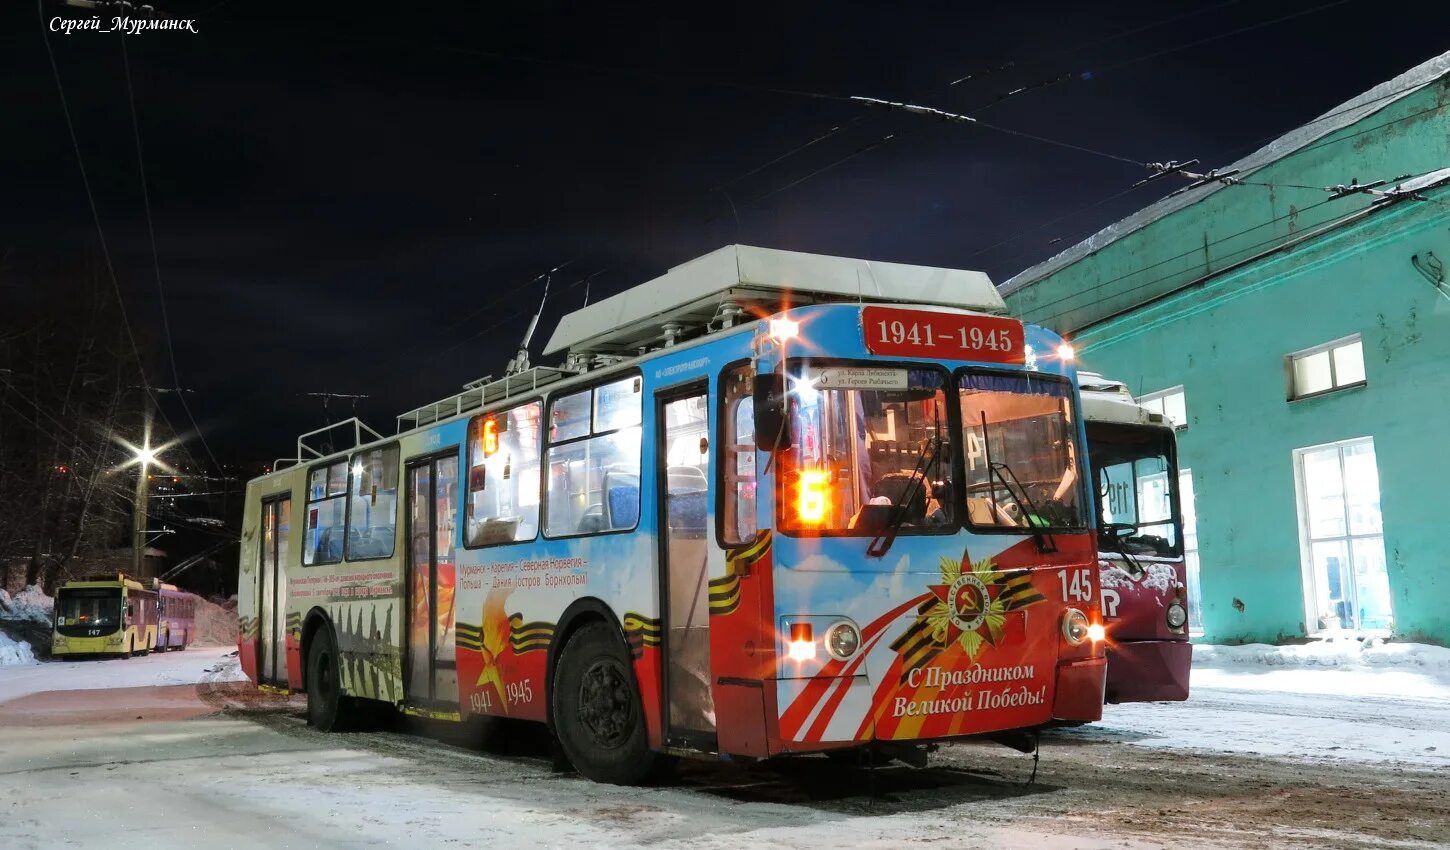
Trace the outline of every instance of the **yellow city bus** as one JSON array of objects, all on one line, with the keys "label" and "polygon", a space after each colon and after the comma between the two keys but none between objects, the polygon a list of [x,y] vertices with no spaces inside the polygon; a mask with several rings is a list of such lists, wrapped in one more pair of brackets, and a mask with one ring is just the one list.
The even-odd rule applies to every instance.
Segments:
[{"label": "yellow city bus", "polygon": [[148,653],[156,646],[158,616],[157,593],[134,579],[118,573],[68,581],[57,591],[51,655],[118,655],[125,658]]}]

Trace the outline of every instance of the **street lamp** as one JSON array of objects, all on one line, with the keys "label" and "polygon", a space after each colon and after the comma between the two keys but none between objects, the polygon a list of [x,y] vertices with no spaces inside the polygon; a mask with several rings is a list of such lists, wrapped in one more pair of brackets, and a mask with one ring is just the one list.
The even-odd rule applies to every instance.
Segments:
[{"label": "street lamp", "polygon": [[133,508],[131,575],[135,577],[141,577],[143,573],[147,512],[149,468],[157,459],[157,452],[149,445],[149,423],[142,447],[135,449],[135,461],[138,467],[138,473]]}]

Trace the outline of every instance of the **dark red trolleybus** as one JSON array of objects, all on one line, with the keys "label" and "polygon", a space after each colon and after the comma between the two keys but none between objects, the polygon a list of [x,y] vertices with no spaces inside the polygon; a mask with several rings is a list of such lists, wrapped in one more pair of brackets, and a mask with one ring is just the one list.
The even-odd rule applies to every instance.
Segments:
[{"label": "dark red trolleybus", "polygon": [[1187,700],[1193,647],[1189,644],[1187,583],[1174,425],[1162,415],[1136,403],[1123,384],[1089,372],[1078,373],[1086,425],[1089,457],[1099,509],[1099,553],[1103,616],[1108,630],[1108,669],[1106,697],[1108,703]]}]

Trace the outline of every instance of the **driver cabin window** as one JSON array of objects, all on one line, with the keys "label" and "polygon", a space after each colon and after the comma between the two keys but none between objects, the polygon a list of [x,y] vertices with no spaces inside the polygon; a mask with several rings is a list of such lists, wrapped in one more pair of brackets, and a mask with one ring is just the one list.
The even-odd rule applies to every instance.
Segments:
[{"label": "driver cabin window", "polygon": [[974,526],[1004,528],[1083,528],[1087,521],[1077,454],[1077,426],[1070,385],[1062,379],[1039,375],[968,372],[959,377],[968,522]]},{"label": "driver cabin window", "polygon": [[795,362],[788,366],[788,400],[791,416],[792,442],[783,471],[782,527],[788,530],[874,536],[887,521],[899,522],[899,532],[944,530],[953,523],[953,482],[944,375],[936,370],[825,365]]}]

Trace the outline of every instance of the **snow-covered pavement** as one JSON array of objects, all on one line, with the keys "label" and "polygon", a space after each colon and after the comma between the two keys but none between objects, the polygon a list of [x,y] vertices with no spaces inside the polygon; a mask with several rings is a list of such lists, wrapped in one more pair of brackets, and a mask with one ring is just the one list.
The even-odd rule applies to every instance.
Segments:
[{"label": "snow-covered pavement", "polygon": [[1450,649],[1410,644],[1361,647],[1356,641],[1295,646],[1196,647],[1190,699],[1186,704],[1163,703],[1106,706],[1102,722],[1077,731],[1083,736],[1114,739],[1141,746],[1199,750],[1332,761],[1343,760],[1450,769]]},{"label": "snow-covered pavement", "polygon": [[161,653],[129,659],[91,659],[76,661],[55,661],[41,664],[0,667],[0,703],[39,692],[177,685],[192,685],[220,674],[225,682],[245,680],[232,656],[237,651],[230,647],[193,647],[186,650]]},{"label": "snow-covered pavement", "polygon": [[[1195,673],[1193,698],[1185,705],[1108,706],[1104,723],[1045,734],[1036,783],[1030,758],[992,744],[944,746],[928,769],[844,770],[818,757],[757,766],[689,763],[668,786],[635,790],[604,786],[552,771],[546,750],[528,744],[530,727],[505,729],[488,750],[455,746],[413,731],[323,735],[304,725],[297,700],[257,698],[240,684],[229,650],[206,650],[123,661],[66,663],[0,670],[0,848],[363,847],[687,847],[694,850],[935,846],[1011,848],[1272,847],[1450,847],[1450,694],[1436,669],[1335,667],[1328,686],[1300,687],[1297,668],[1233,659],[1207,660]],[[51,714],[73,710],[76,722],[57,726]]]}]

